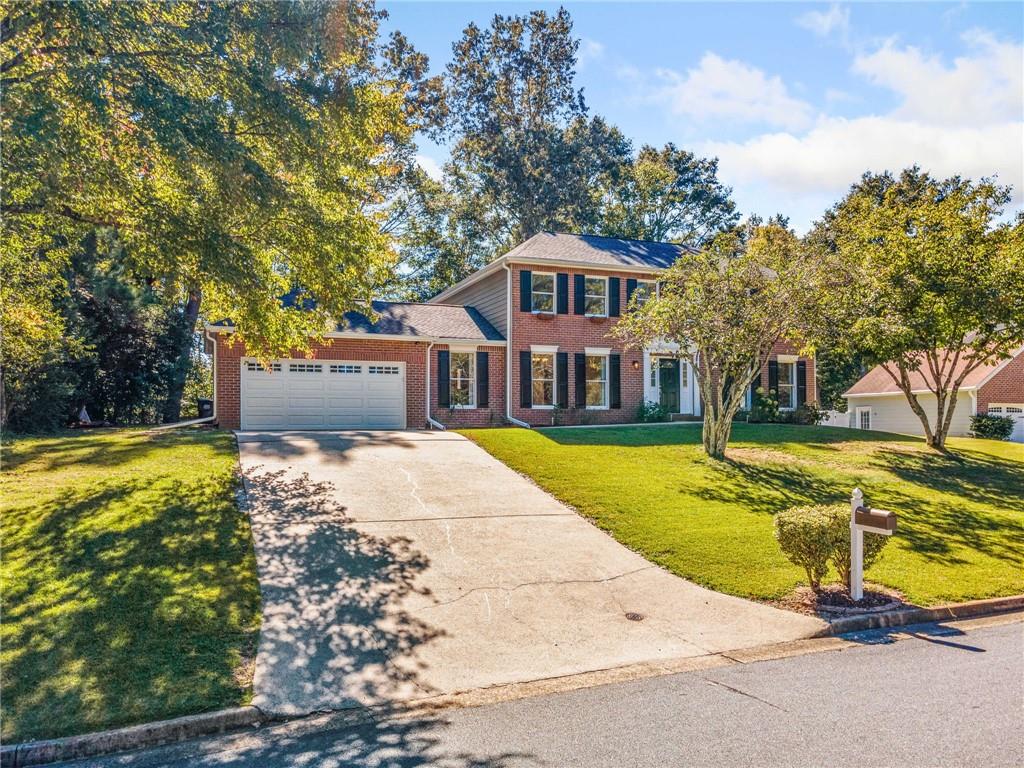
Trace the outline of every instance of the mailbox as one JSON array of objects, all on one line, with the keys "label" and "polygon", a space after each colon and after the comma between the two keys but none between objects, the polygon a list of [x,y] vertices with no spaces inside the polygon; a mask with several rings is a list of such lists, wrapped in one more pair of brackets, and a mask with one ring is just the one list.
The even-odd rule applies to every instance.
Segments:
[{"label": "mailbox", "polygon": [[890,511],[861,506],[855,510],[854,523],[864,531],[884,535],[891,535],[896,529],[896,514]]}]

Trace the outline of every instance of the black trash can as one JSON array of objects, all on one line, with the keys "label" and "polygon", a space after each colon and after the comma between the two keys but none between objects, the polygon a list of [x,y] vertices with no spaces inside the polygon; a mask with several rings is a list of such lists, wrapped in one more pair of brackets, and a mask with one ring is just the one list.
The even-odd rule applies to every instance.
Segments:
[{"label": "black trash can", "polygon": [[201,418],[213,417],[213,400],[202,398],[197,399],[198,413],[198,417]]}]

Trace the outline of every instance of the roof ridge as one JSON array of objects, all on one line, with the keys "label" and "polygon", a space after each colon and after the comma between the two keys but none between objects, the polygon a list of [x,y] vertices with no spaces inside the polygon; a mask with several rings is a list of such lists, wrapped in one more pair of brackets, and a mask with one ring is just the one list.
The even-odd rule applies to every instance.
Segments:
[{"label": "roof ridge", "polygon": [[610,240],[616,240],[622,242],[629,242],[646,243],[656,245],[663,245],[685,249],[690,249],[695,247],[685,244],[675,243],[667,241],[658,241],[640,238],[627,238],[604,235],[575,232],[566,232],[550,230],[544,230],[553,235],[562,235],[574,237],[603,239]]}]

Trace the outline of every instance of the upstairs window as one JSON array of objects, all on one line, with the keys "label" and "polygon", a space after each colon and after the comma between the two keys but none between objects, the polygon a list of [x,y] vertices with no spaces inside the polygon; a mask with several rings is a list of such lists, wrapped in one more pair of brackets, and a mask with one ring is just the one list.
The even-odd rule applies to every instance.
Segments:
[{"label": "upstairs window", "polygon": [[475,404],[475,369],[474,364],[475,352],[452,352],[450,356],[450,402],[453,407],[462,408],[472,408]]},{"label": "upstairs window", "polygon": [[555,313],[555,275],[550,273],[541,273],[533,272],[531,278],[531,310],[534,312]]},{"label": "upstairs window", "polygon": [[586,277],[584,281],[584,313],[589,316],[607,316],[608,312],[607,293],[608,284],[607,278],[601,277]]},{"label": "upstairs window", "polygon": [[637,307],[643,306],[649,299],[657,296],[657,284],[655,281],[643,280],[638,280],[632,298]]}]

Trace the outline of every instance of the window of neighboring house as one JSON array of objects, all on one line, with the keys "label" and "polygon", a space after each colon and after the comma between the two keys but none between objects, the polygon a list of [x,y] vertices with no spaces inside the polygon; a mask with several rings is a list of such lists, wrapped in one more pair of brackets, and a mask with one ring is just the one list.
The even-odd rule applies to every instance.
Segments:
[{"label": "window of neighboring house", "polygon": [[778,389],[777,393],[778,405],[780,409],[794,409],[796,406],[796,363],[792,362],[779,360],[778,365]]},{"label": "window of neighboring house", "polygon": [[471,408],[475,406],[475,352],[450,352],[450,401],[452,406],[458,408]]},{"label": "window of neighboring house", "polygon": [[633,300],[638,308],[646,303],[649,299],[657,295],[657,282],[648,280],[638,280],[637,285],[632,295]]},{"label": "window of neighboring house", "polygon": [[586,393],[586,408],[608,408],[608,355],[587,355],[585,359]]},{"label": "window of neighboring house", "polygon": [[553,407],[555,395],[555,353],[540,353],[534,352],[531,357],[532,403],[534,407]]},{"label": "window of neighboring house", "polygon": [[606,316],[608,313],[607,302],[607,279],[603,277],[585,277],[584,284],[584,304],[585,314],[589,316]]},{"label": "window of neighboring house", "polygon": [[531,308],[533,312],[555,313],[555,275],[550,273],[543,273],[533,272],[531,276]]}]

